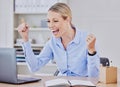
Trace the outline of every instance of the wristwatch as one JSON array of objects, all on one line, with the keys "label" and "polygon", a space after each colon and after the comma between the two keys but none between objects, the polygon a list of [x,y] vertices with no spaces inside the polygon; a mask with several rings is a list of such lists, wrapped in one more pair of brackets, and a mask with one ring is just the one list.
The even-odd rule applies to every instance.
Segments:
[{"label": "wristwatch", "polygon": [[90,56],[94,56],[97,52],[95,50],[92,54],[88,52],[89,57]]}]

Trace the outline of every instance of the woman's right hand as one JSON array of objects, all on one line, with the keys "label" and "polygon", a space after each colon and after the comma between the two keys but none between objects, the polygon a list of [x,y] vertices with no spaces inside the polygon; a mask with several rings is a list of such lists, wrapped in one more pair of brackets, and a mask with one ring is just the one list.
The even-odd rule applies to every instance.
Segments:
[{"label": "woman's right hand", "polygon": [[27,24],[25,23],[23,23],[19,25],[17,29],[22,38],[24,42],[27,42],[28,40],[28,34],[29,28]]}]

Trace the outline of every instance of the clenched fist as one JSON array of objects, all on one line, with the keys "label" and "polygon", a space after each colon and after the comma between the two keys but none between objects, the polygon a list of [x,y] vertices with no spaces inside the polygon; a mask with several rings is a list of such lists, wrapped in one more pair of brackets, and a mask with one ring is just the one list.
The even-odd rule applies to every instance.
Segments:
[{"label": "clenched fist", "polygon": [[92,34],[91,34],[89,35],[88,35],[86,40],[87,42],[88,51],[91,55],[92,54],[96,51],[95,48],[96,37]]},{"label": "clenched fist", "polygon": [[24,42],[27,42],[28,40],[28,34],[29,28],[27,24],[25,23],[23,23],[19,25],[17,29],[22,38]]}]

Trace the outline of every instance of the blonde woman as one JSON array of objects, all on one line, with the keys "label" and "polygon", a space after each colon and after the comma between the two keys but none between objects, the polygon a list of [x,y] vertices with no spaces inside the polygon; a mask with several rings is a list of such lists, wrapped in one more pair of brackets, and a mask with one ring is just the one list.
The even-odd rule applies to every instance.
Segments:
[{"label": "blonde woman", "polygon": [[54,58],[55,62],[56,60],[57,67],[60,73],[59,74],[59,75],[66,76],[73,76],[92,77],[98,77],[99,75],[99,71],[100,59],[98,55],[98,51],[96,49],[96,37],[92,34],[90,34],[86,32],[84,32],[72,25],[72,16],[70,8],[64,3],[56,3],[51,7],[49,8],[47,18],[48,26],[51,31],[53,35],[52,37],[46,44],[38,56],[35,56],[31,48],[30,42],[28,40],[28,33],[29,29],[28,25],[24,23],[18,26],[18,31],[23,39],[24,40],[23,45],[23,49],[25,53],[26,57],[26,61],[28,64],[31,70],[32,71],[34,72],[38,70],[46,64],[52,59]]}]

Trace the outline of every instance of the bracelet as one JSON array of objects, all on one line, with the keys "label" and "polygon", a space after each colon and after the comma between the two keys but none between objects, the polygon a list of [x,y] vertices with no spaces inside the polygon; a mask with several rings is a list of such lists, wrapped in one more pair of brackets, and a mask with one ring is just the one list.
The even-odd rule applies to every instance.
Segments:
[{"label": "bracelet", "polygon": [[97,52],[95,50],[92,54],[88,52],[89,57],[90,56],[94,56]]}]

